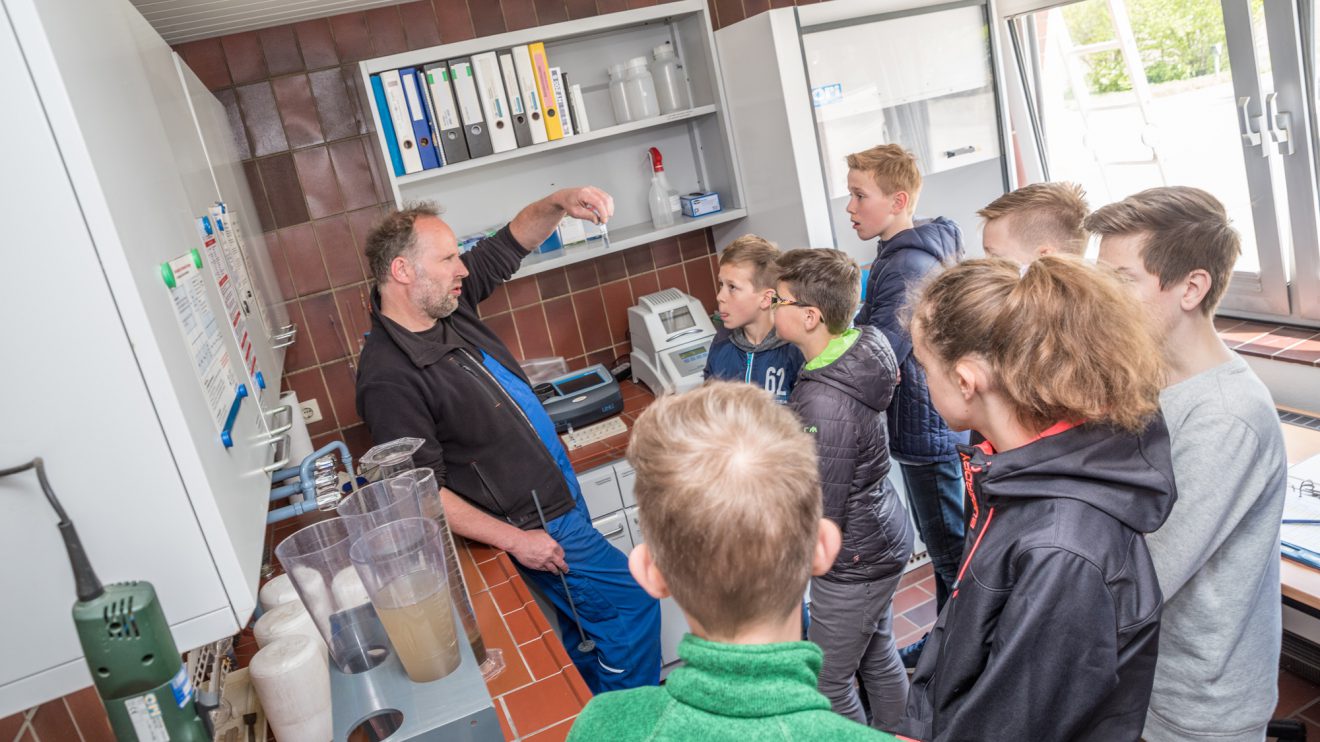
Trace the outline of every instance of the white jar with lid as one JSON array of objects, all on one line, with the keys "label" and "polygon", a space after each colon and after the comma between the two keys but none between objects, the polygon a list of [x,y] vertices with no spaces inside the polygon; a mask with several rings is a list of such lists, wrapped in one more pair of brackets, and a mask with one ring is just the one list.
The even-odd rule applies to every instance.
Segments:
[{"label": "white jar with lid", "polygon": [[634,121],[654,117],[660,114],[653,78],[648,68],[646,56],[632,58],[627,64],[625,79],[625,90],[630,115]]},{"label": "white jar with lid", "polygon": [[653,48],[654,63],[650,67],[656,93],[659,111],[664,114],[691,108],[691,101],[684,72],[673,47],[669,41]]},{"label": "white jar with lid", "polygon": [[625,79],[626,75],[624,65],[620,63],[609,66],[608,72],[610,80],[609,87],[612,108],[617,124],[624,124],[633,120],[630,109],[626,91]]}]

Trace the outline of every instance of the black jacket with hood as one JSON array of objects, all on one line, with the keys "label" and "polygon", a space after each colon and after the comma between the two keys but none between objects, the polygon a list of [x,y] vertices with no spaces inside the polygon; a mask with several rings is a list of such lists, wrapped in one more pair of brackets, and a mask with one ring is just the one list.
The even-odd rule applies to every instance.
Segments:
[{"label": "black jacket with hood", "polygon": [[531,490],[536,489],[548,521],[572,510],[575,501],[563,474],[527,418],[482,364],[482,350],[525,381],[520,364],[500,339],[479,317],[476,306],[514,273],[527,253],[505,227],[460,257],[470,274],[465,278],[457,309],[424,333],[413,333],[381,314],[378,290],[372,292],[372,328],[361,355],[356,387],[357,410],[377,444],[403,437],[417,437],[426,441],[414,456],[415,466],[433,468],[439,482],[489,514],[527,530],[541,527]]},{"label": "black jacket with hood", "polygon": [[889,341],[901,370],[901,379],[887,412],[891,451],[902,461],[918,465],[957,460],[957,445],[967,443],[967,434],[950,430],[931,402],[923,369],[913,356],[911,337],[900,318],[912,290],[942,266],[954,264],[963,257],[962,233],[955,223],[942,216],[897,233],[891,240],[879,242],[876,259],[871,266],[865,301],[856,319],[857,326],[868,324],[880,330]]},{"label": "black jacket with hood", "polygon": [[838,359],[823,368],[801,371],[788,402],[816,440],[825,515],[842,529],[843,543],[836,562],[824,579],[840,582],[867,582],[891,576],[902,570],[910,555],[914,539],[911,523],[887,477],[891,466],[884,412],[892,397],[897,377],[897,366],[888,342],[880,332],[870,326],[861,328],[860,336]]},{"label": "black jacket with hood", "polygon": [[930,635],[912,681],[902,734],[933,742],[1010,740],[1128,742],[1139,739],[1146,717],[1156,661],[1162,595],[1143,534],[1159,529],[1176,500],[1168,430],[1159,416],[1138,436],[1091,425],[1057,426],[1035,442],[998,454],[987,445],[960,448],[970,501],[964,558],[954,589]]}]

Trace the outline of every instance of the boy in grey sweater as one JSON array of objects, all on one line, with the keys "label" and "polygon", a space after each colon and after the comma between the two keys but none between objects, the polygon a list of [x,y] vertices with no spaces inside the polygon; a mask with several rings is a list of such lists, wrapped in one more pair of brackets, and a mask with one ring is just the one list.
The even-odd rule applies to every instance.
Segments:
[{"label": "boy in grey sweater", "polygon": [[1222,205],[1211,195],[1193,187],[1167,187],[1147,190],[1095,211],[1086,221],[1087,230],[1101,235],[1100,260],[1118,271],[1148,307],[1166,350],[1170,374],[1160,402],[1170,431],[1178,499],[1168,520],[1146,539],[1165,600],[1155,679],[1143,737],[1148,742],[1200,740],[1259,742],[1276,704],[1281,628],[1279,545],[1287,466],[1281,429],[1269,392],[1244,361],[1222,343],[1213,326],[1213,315],[1240,253],[1240,242]]}]

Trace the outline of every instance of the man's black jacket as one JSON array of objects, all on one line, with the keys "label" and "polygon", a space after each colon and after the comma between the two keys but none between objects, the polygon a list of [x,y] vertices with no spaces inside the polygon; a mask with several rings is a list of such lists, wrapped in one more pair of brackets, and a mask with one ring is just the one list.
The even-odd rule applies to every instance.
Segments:
[{"label": "man's black jacket", "polygon": [[372,329],[361,355],[356,388],[357,409],[377,444],[403,437],[417,437],[426,441],[413,458],[416,466],[433,468],[439,482],[489,514],[527,530],[541,527],[530,491],[535,488],[549,521],[573,509],[574,501],[563,474],[523,413],[481,363],[482,350],[512,372],[525,379],[519,363],[501,340],[478,316],[477,306],[516,271],[526,253],[506,227],[461,257],[470,275],[464,279],[457,310],[424,333],[412,333],[381,314],[378,291],[372,293]]}]

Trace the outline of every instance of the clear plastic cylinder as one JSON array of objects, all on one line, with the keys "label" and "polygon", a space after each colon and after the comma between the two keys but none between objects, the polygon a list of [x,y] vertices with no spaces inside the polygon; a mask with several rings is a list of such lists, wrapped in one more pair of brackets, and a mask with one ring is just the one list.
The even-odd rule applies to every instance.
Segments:
[{"label": "clear plastic cylinder", "polygon": [[640,120],[658,116],[660,112],[657,99],[655,86],[645,57],[635,57],[627,63],[625,79],[625,90],[630,114],[633,120]]},{"label": "clear plastic cylinder", "polygon": [[626,73],[623,64],[614,64],[609,69],[609,88],[612,110],[617,124],[624,124],[634,120],[630,111],[625,82]]},{"label": "clear plastic cylinder", "polygon": [[430,518],[409,518],[387,523],[364,534],[353,542],[350,552],[351,558],[400,661],[411,680],[420,683],[431,682],[451,674],[461,662],[455,614],[448,587],[448,575],[438,524]]},{"label": "clear plastic cylinder", "polygon": [[343,518],[331,518],[306,527],[285,538],[275,549],[276,556],[293,583],[303,604],[311,615],[329,650],[331,660],[345,673],[363,672],[383,662],[392,650],[385,631],[358,576],[350,557],[350,533]]},{"label": "clear plastic cylinder", "polygon": [[653,52],[654,60],[650,68],[660,113],[666,114],[691,108],[691,100],[684,72],[671,44],[667,42],[654,48]]},{"label": "clear plastic cylinder", "polygon": [[447,523],[439,490],[438,482],[431,468],[418,468],[398,475],[400,479],[410,479],[415,482],[421,517],[433,519],[439,528],[445,555],[451,597],[457,609],[474,656],[481,666],[483,674],[488,680],[504,669],[502,653],[498,650],[487,650],[475,614],[466,583],[463,577],[454,539]]},{"label": "clear plastic cylinder", "polygon": [[341,501],[335,510],[346,523],[351,539],[355,541],[368,531],[387,523],[407,518],[415,518],[421,515],[415,479],[401,478],[396,475],[364,486]]}]

